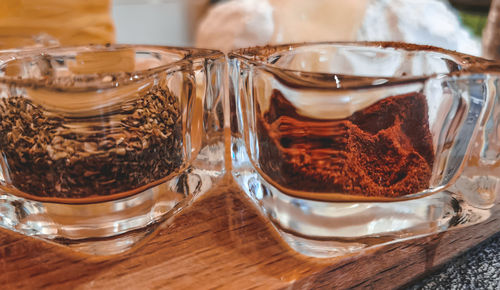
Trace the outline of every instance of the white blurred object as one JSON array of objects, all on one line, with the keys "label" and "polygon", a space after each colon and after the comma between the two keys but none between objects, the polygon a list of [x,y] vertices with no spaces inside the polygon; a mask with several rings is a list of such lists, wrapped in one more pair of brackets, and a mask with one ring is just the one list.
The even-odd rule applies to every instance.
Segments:
[{"label": "white blurred object", "polygon": [[233,0],[216,5],[210,11],[197,30],[196,46],[221,49],[225,51],[237,48],[260,45],[310,41],[361,41],[365,40],[378,41],[399,41],[436,46],[480,56],[481,48],[479,40],[474,38],[460,23],[457,15],[450,6],[445,4],[440,0],[359,0],[355,1],[333,0],[316,0],[312,1],[294,0]]},{"label": "white blurred object", "polygon": [[219,4],[212,8],[200,25],[196,37],[196,46],[200,47],[215,48],[227,51],[236,48],[270,44],[311,41],[342,40],[355,37],[357,29],[361,22],[367,0],[348,1],[342,0],[316,0],[312,1],[296,0],[234,0]]},{"label": "white blurred object", "polygon": [[310,42],[311,41],[340,41],[348,39],[354,39],[362,21],[368,0],[344,1],[346,0],[316,0],[312,1],[296,0],[268,0],[273,7],[275,7],[273,15],[274,23],[274,33],[270,43]]},{"label": "white blurred object", "polygon": [[231,1],[217,5],[210,11],[206,17],[200,24],[196,38],[196,44],[198,47],[211,48],[215,48],[226,51],[236,48],[267,44],[271,38],[274,31],[273,8],[267,0],[241,0],[237,1]]},{"label": "white blurred object", "polygon": [[362,25],[357,37],[358,40],[381,41],[401,41],[410,43],[430,45],[436,46],[469,54],[476,55],[481,55],[481,46],[479,40],[473,37],[470,32],[463,28],[456,14],[451,10],[450,6],[441,1],[433,0],[372,0],[369,5]]}]

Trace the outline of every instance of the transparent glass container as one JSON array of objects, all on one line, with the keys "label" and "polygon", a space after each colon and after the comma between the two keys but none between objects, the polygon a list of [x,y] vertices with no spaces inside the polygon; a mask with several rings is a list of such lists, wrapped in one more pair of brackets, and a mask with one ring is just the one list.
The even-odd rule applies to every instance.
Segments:
[{"label": "transparent glass container", "polygon": [[66,245],[79,251],[102,255],[119,253],[130,248],[150,234],[159,223],[171,217],[190,204],[194,199],[214,186],[224,174],[224,125],[223,84],[226,67],[224,55],[216,51],[199,49],[122,45],[103,46],[98,45],[37,50],[4,55],[0,64],[0,187],[0,226],[27,235]]},{"label": "transparent glass container", "polygon": [[478,223],[489,217],[489,207],[493,206],[500,190],[500,110],[498,89],[499,65],[486,60],[433,47],[394,43],[308,43],[302,44],[261,47],[233,51],[229,55],[232,174],[242,188],[290,246],[302,254],[319,257],[330,257]]}]

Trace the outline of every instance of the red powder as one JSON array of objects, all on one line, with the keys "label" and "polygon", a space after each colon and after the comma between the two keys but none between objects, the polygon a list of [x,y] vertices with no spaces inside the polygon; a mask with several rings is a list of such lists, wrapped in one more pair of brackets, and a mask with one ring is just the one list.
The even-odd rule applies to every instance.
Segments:
[{"label": "red powder", "polygon": [[265,114],[258,113],[257,122],[260,154],[259,163],[262,171],[279,184],[290,189],[312,192],[327,192],[380,197],[397,197],[418,192],[428,188],[434,159],[432,139],[429,129],[427,103],[424,95],[417,93],[395,96],[384,99],[345,119],[327,120],[313,119],[299,115],[291,103],[284,98],[280,91],[274,90],[269,110]]}]

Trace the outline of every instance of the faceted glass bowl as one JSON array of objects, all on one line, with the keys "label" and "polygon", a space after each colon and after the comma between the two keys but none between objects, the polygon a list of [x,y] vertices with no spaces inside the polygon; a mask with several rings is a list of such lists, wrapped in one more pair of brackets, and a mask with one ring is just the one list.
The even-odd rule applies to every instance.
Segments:
[{"label": "faceted glass bowl", "polygon": [[5,54],[0,65],[0,150],[2,154],[0,176],[0,225],[11,230],[63,244],[84,252],[96,254],[114,254],[128,249],[149,234],[158,223],[170,217],[186,206],[197,196],[211,188],[224,175],[224,127],[223,84],[226,66],[223,53],[211,50],[146,46],[115,45],[111,46],[88,46],[31,50],[17,54]]},{"label": "faceted glass bowl", "polygon": [[[233,176],[291,247],[306,255],[325,257],[358,251],[365,248],[438,232],[452,227],[469,225],[486,219],[499,191],[498,108],[498,64],[482,59],[432,47],[395,43],[308,43],[236,50],[229,54],[230,84],[231,151],[233,160]],[[485,170],[469,170],[471,162]]]}]

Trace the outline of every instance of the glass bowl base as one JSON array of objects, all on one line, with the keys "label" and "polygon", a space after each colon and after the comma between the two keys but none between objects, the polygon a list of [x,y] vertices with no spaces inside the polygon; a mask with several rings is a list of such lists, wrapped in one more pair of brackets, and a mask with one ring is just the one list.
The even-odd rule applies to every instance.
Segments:
[{"label": "glass bowl base", "polygon": [[86,204],[70,204],[42,202],[19,197],[4,191],[0,191],[0,226],[6,229],[68,247],[76,251],[96,255],[111,255],[120,253],[132,248],[151,234],[161,222],[173,217],[200,195],[210,189],[224,173],[188,168],[181,174],[161,184],[129,197],[111,201]]},{"label": "glass bowl base", "polygon": [[296,251],[304,255],[322,258],[333,257],[357,252],[376,247],[446,231],[453,228],[469,226],[486,220],[490,215],[490,211],[472,206],[465,201],[459,194],[447,191],[416,199],[394,202],[330,202],[309,200],[295,197],[285,194],[267,182],[250,166],[240,166],[233,169],[233,175],[243,190],[251,199],[264,216],[270,220],[274,227],[289,246]]}]

